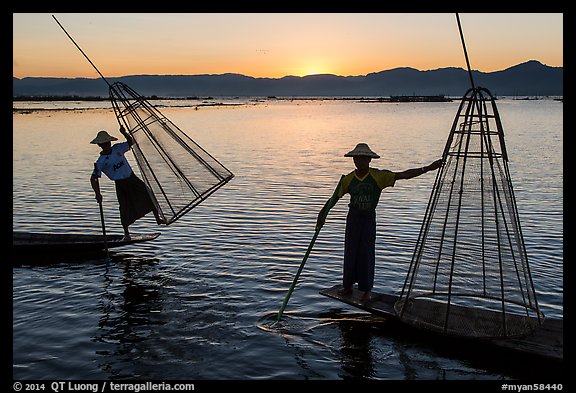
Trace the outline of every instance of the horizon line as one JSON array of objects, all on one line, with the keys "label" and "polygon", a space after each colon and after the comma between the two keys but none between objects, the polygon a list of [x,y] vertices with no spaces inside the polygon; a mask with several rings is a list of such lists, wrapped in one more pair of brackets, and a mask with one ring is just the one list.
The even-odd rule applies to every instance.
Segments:
[{"label": "horizon line", "polygon": [[[212,76],[233,75],[237,75],[255,79],[272,79],[295,78],[303,78],[317,76],[355,77],[364,77],[373,74],[402,69],[409,69],[421,72],[425,72],[449,69],[460,69],[464,71],[468,71],[464,67],[452,66],[422,70],[408,66],[401,66],[383,70],[371,72],[366,74],[352,75],[340,75],[328,73],[312,74],[300,76],[294,75],[287,75],[279,77],[256,77],[236,72],[214,73],[186,74],[134,74],[118,76],[107,76],[107,78],[121,78],[137,76]],[[531,59],[516,64],[500,70],[492,71],[484,71],[473,69],[472,72],[477,72],[486,74],[504,71],[527,63],[535,62],[547,67],[554,68],[563,68],[563,66],[550,66],[535,59]],[[38,76],[28,76],[20,77],[12,76],[16,79],[35,78],[58,79],[101,79],[101,76],[89,77],[72,77]]]}]

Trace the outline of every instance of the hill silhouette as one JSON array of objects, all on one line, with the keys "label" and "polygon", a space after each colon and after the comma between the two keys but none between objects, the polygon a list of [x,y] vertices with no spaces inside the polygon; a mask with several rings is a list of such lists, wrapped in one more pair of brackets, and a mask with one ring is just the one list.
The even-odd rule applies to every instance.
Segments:
[{"label": "hill silhouette", "polygon": [[[125,83],[144,96],[174,97],[209,96],[266,96],[289,97],[324,96],[381,96],[404,95],[433,95],[462,96],[470,86],[468,72],[462,68],[445,68],[423,71],[412,68],[403,67],[368,74],[363,76],[340,76],[328,74],[306,76],[302,77],[290,76],[279,78],[256,78],[239,74],[170,75],[134,75],[108,79],[110,83],[118,81]],[[486,73],[478,71],[472,71],[475,84],[487,88],[495,95],[522,96],[563,96],[563,67],[549,67],[535,60],[531,60],[500,71]],[[82,97],[95,96],[108,97],[108,86],[99,78],[54,78],[28,77],[26,78],[13,78],[13,97],[22,96],[78,96]]]}]

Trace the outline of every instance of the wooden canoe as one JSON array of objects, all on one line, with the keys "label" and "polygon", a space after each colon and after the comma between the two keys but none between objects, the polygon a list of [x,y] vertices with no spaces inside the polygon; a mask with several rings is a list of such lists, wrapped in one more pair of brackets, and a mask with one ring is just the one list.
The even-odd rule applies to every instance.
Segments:
[{"label": "wooden canoe", "polygon": [[24,254],[41,255],[91,253],[106,251],[106,244],[109,249],[152,240],[158,237],[161,233],[156,233],[140,235],[133,235],[130,240],[124,240],[122,235],[107,235],[105,245],[103,234],[97,234],[57,233],[45,233],[23,232],[13,231],[13,250],[15,254]]},{"label": "wooden canoe", "polygon": [[[563,319],[546,318],[541,326],[531,333],[524,337],[514,338],[482,339],[458,339],[452,336],[446,336],[447,341],[454,343],[458,342],[464,346],[476,343],[476,347],[486,347],[493,351],[497,349],[505,352],[542,359],[555,364],[563,362]],[[354,289],[352,295],[342,295],[337,292],[343,288],[340,284],[333,287],[321,290],[320,294],[340,301],[368,312],[384,317],[389,321],[400,325],[401,330],[405,332],[410,331],[412,335],[417,330],[421,333],[430,336],[431,341],[438,341],[442,335],[438,333],[429,331],[425,332],[421,329],[415,329],[399,320],[394,308],[394,304],[398,300],[398,296],[373,292],[370,301],[361,301],[362,292]]]}]

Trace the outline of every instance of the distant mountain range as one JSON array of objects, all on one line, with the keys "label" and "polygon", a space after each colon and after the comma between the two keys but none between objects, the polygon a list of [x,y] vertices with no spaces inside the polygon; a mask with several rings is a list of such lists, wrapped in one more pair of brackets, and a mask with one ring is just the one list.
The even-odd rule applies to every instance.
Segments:
[{"label": "distant mountain range", "polygon": [[[253,96],[260,97],[359,96],[430,95],[462,96],[470,86],[468,72],[462,68],[443,68],[434,70],[422,71],[413,68],[403,67],[368,74],[364,76],[339,76],[328,74],[306,76],[302,77],[290,76],[279,78],[256,78],[238,74],[170,75],[135,75],[107,79],[111,83],[118,81],[125,83],[143,96],[173,97],[236,96]],[[535,59],[500,71],[486,73],[478,71],[472,72],[475,85],[487,88],[496,96],[563,96],[563,67],[548,67]],[[108,97],[108,86],[99,78],[56,78],[28,77],[23,79],[13,78],[13,96],[55,96]]]}]

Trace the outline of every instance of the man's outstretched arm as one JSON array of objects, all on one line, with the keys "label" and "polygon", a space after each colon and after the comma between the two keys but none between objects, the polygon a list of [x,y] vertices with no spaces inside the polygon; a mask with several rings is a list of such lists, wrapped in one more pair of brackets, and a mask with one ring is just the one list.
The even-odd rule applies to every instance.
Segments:
[{"label": "man's outstretched arm", "polygon": [[410,179],[421,175],[427,172],[438,169],[442,164],[443,159],[439,159],[426,166],[420,168],[416,168],[410,169],[400,172],[396,172],[395,175],[396,180],[405,179]]}]

